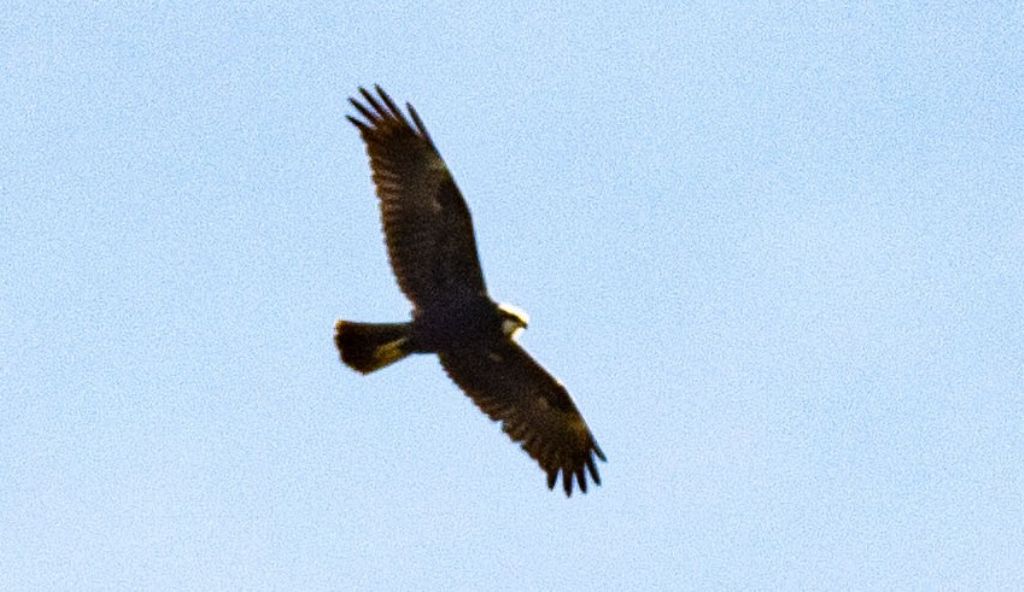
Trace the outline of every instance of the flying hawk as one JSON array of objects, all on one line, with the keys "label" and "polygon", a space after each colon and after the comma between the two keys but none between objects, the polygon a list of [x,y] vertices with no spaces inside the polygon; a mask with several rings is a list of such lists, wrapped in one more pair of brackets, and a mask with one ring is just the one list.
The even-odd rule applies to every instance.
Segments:
[{"label": "flying hawk", "polygon": [[565,387],[533,359],[516,341],[518,333],[527,327],[527,316],[512,306],[495,303],[487,294],[468,207],[418,114],[410,104],[406,104],[412,125],[390,97],[377,85],[377,97],[360,87],[363,103],[353,98],[349,100],[363,118],[348,117],[366,144],[380,208],[390,262],[400,288],[413,305],[412,322],[377,324],[336,321],[334,338],[344,364],[362,373],[370,373],[414,353],[436,353],[449,377],[491,418],[502,423],[503,430],[547,472],[547,487],[553,488],[561,471],[565,495],[572,495],[574,476],[582,492],[587,491],[586,467],[595,483],[601,484],[594,458],[606,459]]}]

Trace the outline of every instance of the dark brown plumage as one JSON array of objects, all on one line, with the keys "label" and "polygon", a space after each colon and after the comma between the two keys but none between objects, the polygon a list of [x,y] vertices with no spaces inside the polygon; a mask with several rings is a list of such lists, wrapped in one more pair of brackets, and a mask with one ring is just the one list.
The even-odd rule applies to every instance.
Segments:
[{"label": "dark brown plumage", "polygon": [[366,144],[378,198],[390,262],[401,289],[413,305],[411,323],[372,324],[337,321],[334,340],[346,365],[367,374],[413,353],[437,353],[446,372],[489,417],[502,423],[504,431],[546,470],[549,489],[553,487],[561,472],[565,494],[571,496],[574,480],[585,493],[588,472],[595,483],[601,484],[593,456],[606,460],[566,389],[519,346],[514,337],[526,326],[525,316],[506,306],[496,304],[487,294],[468,207],[416,111],[407,103],[411,123],[383,89],[376,87],[377,97],[360,87],[363,102],[349,99],[362,118],[348,117]]}]

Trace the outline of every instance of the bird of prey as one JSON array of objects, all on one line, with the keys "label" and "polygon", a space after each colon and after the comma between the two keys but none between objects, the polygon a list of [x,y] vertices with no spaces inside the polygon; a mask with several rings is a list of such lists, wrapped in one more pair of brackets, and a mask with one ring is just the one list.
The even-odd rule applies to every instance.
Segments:
[{"label": "bird of prey", "polygon": [[363,102],[351,97],[350,101],[362,118],[348,116],[366,145],[379,204],[390,263],[401,290],[412,303],[411,323],[360,323],[342,320],[336,321],[334,338],[343,363],[362,373],[370,373],[414,353],[435,353],[449,377],[491,418],[502,423],[503,430],[535,460],[547,474],[548,488],[553,488],[560,472],[566,496],[572,496],[574,477],[581,491],[587,492],[586,468],[595,483],[601,484],[594,458],[606,459],[566,389],[518,344],[517,336],[527,325],[527,316],[513,306],[496,303],[489,297],[478,257],[470,212],[448,169],[416,111],[406,103],[411,122],[378,85],[375,95],[360,87]]}]

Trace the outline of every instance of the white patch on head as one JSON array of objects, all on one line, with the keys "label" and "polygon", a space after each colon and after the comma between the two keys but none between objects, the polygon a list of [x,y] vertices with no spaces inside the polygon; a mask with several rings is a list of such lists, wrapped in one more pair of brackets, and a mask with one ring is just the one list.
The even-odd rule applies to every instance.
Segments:
[{"label": "white patch on head", "polygon": [[504,319],[502,322],[502,333],[514,341],[523,330],[523,326],[517,321],[510,319]]},{"label": "white patch on head", "polygon": [[521,323],[524,327],[528,325],[529,321],[529,315],[522,309],[513,305],[505,303],[500,303],[498,306],[499,310],[506,314],[508,316],[516,318],[521,320]]},{"label": "white patch on head", "polygon": [[521,332],[528,326],[529,318],[525,311],[514,306],[502,303],[498,307],[503,315],[502,324],[502,331],[504,335],[512,340],[516,340]]}]

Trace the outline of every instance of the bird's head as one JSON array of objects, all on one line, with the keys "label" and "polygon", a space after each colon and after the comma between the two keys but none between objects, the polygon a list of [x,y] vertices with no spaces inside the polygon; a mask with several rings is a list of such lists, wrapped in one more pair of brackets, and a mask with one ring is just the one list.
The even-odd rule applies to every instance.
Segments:
[{"label": "bird's head", "polygon": [[502,303],[497,306],[502,318],[502,331],[505,336],[512,340],[516,340],[521,331],[527,328],[529,319],[528,315],[522,310],[512,305]]}]

